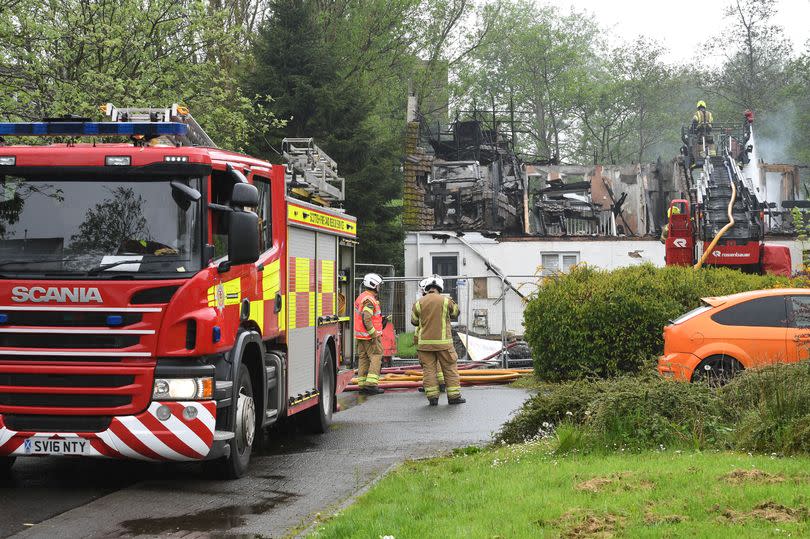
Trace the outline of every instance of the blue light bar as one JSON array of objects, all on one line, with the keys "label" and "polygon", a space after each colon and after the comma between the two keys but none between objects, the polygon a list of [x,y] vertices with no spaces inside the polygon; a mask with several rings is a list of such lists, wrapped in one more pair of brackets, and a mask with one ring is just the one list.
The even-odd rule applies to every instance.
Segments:
[{"label": "blue light bar", "polygon": [[165,135],[185,136],[188,131],[188,125],[177,122],[31,122],[27,123],[0,123],[0,136],[124,136],[141,135],[145,137],[155,137]]}]

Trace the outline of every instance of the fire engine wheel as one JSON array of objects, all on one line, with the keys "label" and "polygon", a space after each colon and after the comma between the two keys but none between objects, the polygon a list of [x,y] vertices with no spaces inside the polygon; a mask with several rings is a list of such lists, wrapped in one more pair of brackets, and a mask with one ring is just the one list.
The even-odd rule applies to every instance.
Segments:
[{"label": "fire engine wheel", "polygon": [[14,463],[16,459],[15,457],[0,457],[0,477],[8,476]]},{"label": "fire engine wheel", "polygon": [[235,414],[234,437],[230,441],[230,457],[211,461],[208,465],[213,467],[214,474],[227,479],[236,479],[242,476],[247,470],[251,455],[253,443],[256,431],[256,413],[253,389],[247,366],[240,364],[237,380],[239,388]]},{"label": "fire engine wheel", "polygon": [[318,386],[319,396],[319,404],[310,410],[308,419],[312,430],[316,433],[325,433],[328,429],[331,423],[334,410],[335,390],[334,361],[330,350],[327,349],[320,367],[320,373]]},{"label": "fire engine wheel", "polygon": [[701,382],[713,387],[719,387],[725,385],[737,374],[745,369],[734,357],[719,355],[715,355],[707,358],[700,362],[693,372],[692,377],[692,383]]}]

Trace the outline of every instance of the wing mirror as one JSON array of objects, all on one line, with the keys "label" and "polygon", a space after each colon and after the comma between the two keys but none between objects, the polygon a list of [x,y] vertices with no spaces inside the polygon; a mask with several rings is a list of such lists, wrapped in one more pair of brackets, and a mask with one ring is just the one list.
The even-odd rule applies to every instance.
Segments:
[{"label": "wing mirror", "polygon": [[253,185],[245,183],[238,183],[233,186],[230,203],[231,207],[238,208],[248,207],[251,208],[256,208],[259,204],[259,196],[257,188]]},{"label": "wing mirror", "polygon": [[188,210],[192,202],[196,202],[199,201],[202,195],[199,191],[181,182],[175,180],[170,182],[170,184],[172,191],[172,197],[176,204],[184,211]]}]

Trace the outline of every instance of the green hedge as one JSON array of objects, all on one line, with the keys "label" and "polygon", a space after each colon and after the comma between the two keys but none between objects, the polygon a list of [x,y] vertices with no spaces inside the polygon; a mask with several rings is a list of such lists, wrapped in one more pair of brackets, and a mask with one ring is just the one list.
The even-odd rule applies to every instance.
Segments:
[{"label": "green hedge", "polygon": [[535,372],[541,379],[549,381],[569,380],[592,376],[603,377],[640,372],[645,365],[650,366],[663,351],[662,328],[668,321],[698,306],[702,297],[723,295],[758,289],[802,285],[783,277],[753,275],[726,269],[702,269],[698,271],[682,267],[657,268],[647,264],[610,271],[601,270],[585,265],[575,267],[569,274],[546,278],[537,294],[530,300],[524,313],[525,338],[533,350]]},{"label": "green hedge", "polygon": [[727,449],[784,455],[810,453],[810,361],[796,364],[779,364],[759,369],[745,371],[718,390],[703,384],[691,384],[666,380],[657,376],[627,376],[608,379],[582,380],[543,385],[501,429],[494,438],[497,443],[518,443],[553,434],[558,440],[558,448],[596,451],[641,450],[654,448]]}]

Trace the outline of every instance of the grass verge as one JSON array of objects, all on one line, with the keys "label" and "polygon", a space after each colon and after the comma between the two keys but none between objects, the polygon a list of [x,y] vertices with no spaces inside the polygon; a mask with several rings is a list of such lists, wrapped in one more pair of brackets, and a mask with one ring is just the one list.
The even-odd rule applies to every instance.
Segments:
[{"label": "grass verge", "polygon": [[781,458],[726,452],[660,452],[558,455],[550,443],[544,441],[488,449],[468,448],[448,457],[406,463],[365,494],[353,506],[319,526],[313,537],[393,537],[397,539],[428,537],[663,537],[732,537],[807,536],[810,532],[810,457]]},{"label": "grass verge", "polygon": [[397,355],[402,358],[417,358],[417,353],[416,346],[413,341],[414,336],[414,332],[408,332],[406,333],[401,333],[397,335]]}]

